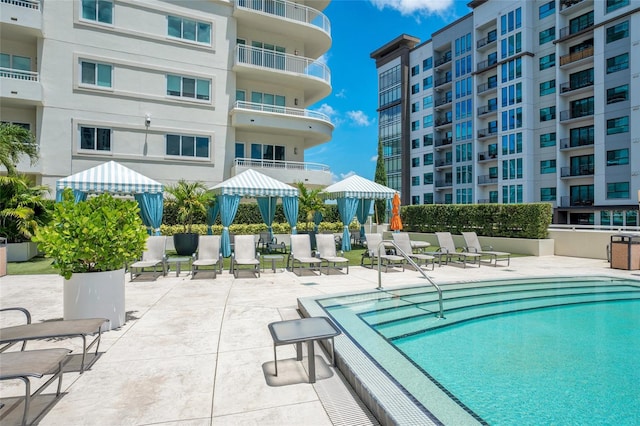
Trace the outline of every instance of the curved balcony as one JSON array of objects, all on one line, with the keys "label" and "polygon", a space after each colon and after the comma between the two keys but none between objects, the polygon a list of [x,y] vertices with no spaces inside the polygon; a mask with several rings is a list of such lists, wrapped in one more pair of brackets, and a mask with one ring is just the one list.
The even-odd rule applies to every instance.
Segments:
[{"label": "curved balcony", "polygon": [[332,184],[332,175],[329,166],[323,164],[315,163],[291,161],[267,160],[247,158],[236,158],[230,174],[234,176],[248,169],[253,169],[280,181],[293,185],[297,182],[304,182],[311,185],[326,186]]},{"label": "curved balcony", "polygon": [[37,37],[42,35],[42,14],[40,0],[0,0],[0,23],[8,27],[10,31],[3,31],[3,38],[10,36],[9,38],[15,38],[24,41],[23,37]]},{"label": "curved balcony", "polygon": [[310,105],[329,95],[331,91],[331,74],[327,65],[319,61],[299,56],[243,45],[236,45],[235,60],[233,70],[237,72],[239,77],[246,76],[251,79],[257,80],[267,83],[272,83],[280,86],[285,85],[289,88],[303,90],[305,105]]},{"label": "curved balcony", "polygon": [[234,15],[238,20],[238,25],[273,33],[283,34],[304,42],[304,54],[310,57],[316,58],[328,51],[332,43],[330,21],[324,14],[317,10],[300,3],[284,0],[234,0]]},{"label": "curved balcony", "polygon": [[241,129],[246,131],[298,137],[304,140],[303,148],[306,149],[325,142],[331,139],[334,126],[327,115],[315,111],[240,101],[236,101],[231,111],[231,125],[237,129]]}]

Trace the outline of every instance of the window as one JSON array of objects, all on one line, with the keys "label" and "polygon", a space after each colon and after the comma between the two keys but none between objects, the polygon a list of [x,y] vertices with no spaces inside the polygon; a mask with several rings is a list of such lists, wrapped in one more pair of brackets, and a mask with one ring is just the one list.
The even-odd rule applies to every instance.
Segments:
[{"label": "window", "polygon": [[412,103],[411,112],[413,113],[418,112],[420,108],[419,103],[420,102],[414,102],[416,103]]},{"label": "window", "polygon": [[606,0],[606,12],[608,13],[613,11],[617,9],[628,5],[629,4],[629,0]]},{"label": "window", "polygon": [[555,26],[550,28],[549,28],[540,32],[539,35],[539,45],[542,45],[549,42],[553,41],[555,38]]},{"label": "window", "polygon": [[501,41],[501,58],[503,59],[507,57],[521,52],[522,46],[521,36],[521,32],[519,32],[514,35],[509,36]]},{"label": "window", "polygon": [[540,137],[540,147],[542,148],[547,147],[551,147],[556,145],[556,134],[557,133],[553,132],[551,133],[541,134]]},{"label": "window", "polygon": [[111,129],[105,128],[84,127],[80,127],[80,150],[111,151]]},{"label": "window", "polygon": [[412,139],[411,143],[412,147],[412,149],[415,149],[420,147],[420,140],[418,139]]},{"label": "window", "polygon": [[424,173],[423,176],[423,182],[425,185],[428,184],[433,184],[433,173],[431,172],[427,173]]},{"label": "window", "polygon": [[557,160],[554,159],[550,160],[544,160],[540,162],[540,173],[543,174],[547,174],[556,173],[556,161]]},{"label": "window", "polygon": [[186,98],[193,98],[201,100],[210,100],[210,80],[199,79],[172,75],[167,75],[167,95]]},{"label": "window", "polygon": [[626,199],[630,198],[629,187],[629,182],[618,182],[614,183],[607,183],[607,199]]},{"label": "window", "polygon": [[518,132],[513,134],[505,135],[502,136],[502,154],[504,155],[520,153],[522,152],[522,133]]},{"label": "window", "polygon": [[511,159],[502,161],[503,174],[502,178],[505,180],[517,179],[521,179],[523,175],[523,158],[517,158],[515,159]]},{"label": "window", "polygon": [[427,193],[423,194],[423,203],[426,204],[433,204],[433,193]]},{"label": "window", "polygon": [[554,67],[555,67],[555,53],[553,53],[539,58],[539,69],[542,70],[548,69]]},{"label": "window", "polygon": [[418,65],[414,65],[416,66],[411,67],[411,76],[415,76],[415,75],[419,74],[420,70],[420,66]]},{"label": "window", "polygon": [[569,34],[574,34],[587,28],[593,26],[594,22],[594,13],[595,12],[591,11],[587,13],[577,17],[570,20],[569,25]]},{"label": "window", "polygon": [[591,145],[595,144],[594,143],[594,125],[586,126],[585,127],[573,128],[570,131],[570,142],[569,146],[572,147]]},{"label": "window", "polygon": [[420,202],[420,197],[416,195],[415,195],[411,197],[411,204],[414,205],[418,205]]},{"label": "window", "polygon": [[419,130],[420,128],[420,122],[418,121],[412,121],[411,126],[411,130],[414,131]]},{"label": "window", "polygon": [[522,109],[520,106],[519,108],[511,109],[507,111],[502,111],[502,130],[510,130],[522,127]]},{"label": "window", "polygon": [[102,23],[109,24],[113,24],[113,2],[110,0],[82,0],[82,18],[88,20],[96,21]]},{"label": "window", "polygon": [[419,93],[420,89],[420,85],[418,84],[413,84],[411,88],[411,92],[412,94],[416,94]]},{"label": "window", "polygon": [[434,96],[430,95],[423,98],[423,109],[431,108],[433,105],[433,97]]},{"label": "window", "polygon": [[92,85],[102,87],[112,87],[112,66],[110,65],[81,61],[81,84]]},{"label": "window", "polygon": [[554,187],[548,187],[546,188],[540,188],[540,201],[552,201],[556,200],[556,188]]},{"label": "window", "polygon": [[245,158],[245,144],[236,142],[235,145],[235,157],[233,158]]},{"label": "window", "polygon": [[513,105],[522,101],[522,83],[516,83],[516,84],[501,88],[502,96],[502,107]]},{"label": "window", "polygon": [[594,114],[594,97],[590,97],[572,101],[570,103],[570,114],[571,118],[575,118],[582,117]]},{"label": "window", "polygon": [[628,20],[621,23],[615,25],[606,29],[606,42],[609,43],[625,38],[629,36],[629,22]]},{"label": "window", "polygon": [[629,119],[628,115],[623,117],[620,117],[612,119],[607,120],[607,135],[609,135],[621,133],[625,133],[629,131]]},{"label": "window", "polygon": [[521,27],[522,22],[521,13],[521,8],[518,8],[513,11],[511,11],[506,14],[501,16],[501,36],[516,29]]},{"label": "window", "polygon": [[506,185],[502,187],[503,198],[502,202],[505,204],[512,203],[510,204],[517,203],[523,203],[523,185]]},{"label": "window", "polygon": [[555,13],[555,0],[553,0],[549,2],[544,4],[539,7],[539,19],[542,19],[546,17],[550,16]]},{"label": "window", "polygon": [[551,107],[541,108],[539,112],[540,116],[540,122],[544,122],[548,121],[553,120],[556,118],[556,106],[549,106]]},{"label": "window", "polygon": [[411,160],[412,167],[419,167],[420,165],[420,161],[419,157],[413,157]]},{"label": "window", "polygon": [[620,86],[609,89],[607,89],[607,104],[610,104],[629,100],[629,88],[627,84]]},{"label": "window", "polygon": [[209,158],[209,137],[170,134],[166,134],[166,155],[186,157]]},{"label": "window", "polygon": [[522,75],[521,58],[517,58],[507,62],[501,65],[501,69],[502,81],[503,83],[512,80],[516,78],[520,78]]},{"label": "window", "polygon": [[411,179],[411,185],[414,186],[419,186],[420,184],[420,177],[418,176],[412,176]]},{"label": "window", "polygon": [[277,145],[268,145],[264,144],[252,143],[251,146],[251,158],[257,160],[266,160],[285,161],[285,147]]},{"label": "window", "polygon": [[423,165],[432,165],[433,163],[433,153],[428,153],[423,155]]},{"label": "window", "polygon": [[0,54],[0,67],[5,68],[11,69],[13,72],[14,70],[31,72],[31,58],[14,55],[4,54]]},{"label": "window", "polygon": [[550,80],[542,83],[540,83],[540,96],[543,96],[555,93],[555,78],[554,80]]},{"label": "window", "polygon": [[427,128],[433,126],[433,115],[430,114],[423,117],[423,128]]},{"label": "window", "polygon": [[434,77],[430,76],[423,79],[423,90],[425,90],[431,88],[432,88],[433,84],[433,78]]},{"label": "window", "polygon": [[[585,70],[570,74],[569,79],[569,90],[574,90],[576,89],[593,85],[594,79],[594,68],[590,68]],[[562,91],[567,91],[564,87]]]},{"label": "window", "polygon": [[607,74],[616,72],[628,68],[628,52],[620,55],[607,59]]},{"label": "window", "polygon": [[204,44],[210,45],[211,41],[211,24],[206,22],[202,22],[188,19],[169,15],[167,18],[168,26],[168,36]]},{"label": "window", "polygon": [[629,148],[624,148],[626,149],[622,149],[607,151],[607,166],[612,166],[629,164]]},{"label": "window", "polygon": [[592,205],[594,200],[594,185],[578,185],[570,187],[570,199],[572,205]]},{"label": "window", "polygon": [[433,65],[433,59],[434,58],[430,57],[424,60],[423,61],[423,71],[426,71],[431,69]]}]

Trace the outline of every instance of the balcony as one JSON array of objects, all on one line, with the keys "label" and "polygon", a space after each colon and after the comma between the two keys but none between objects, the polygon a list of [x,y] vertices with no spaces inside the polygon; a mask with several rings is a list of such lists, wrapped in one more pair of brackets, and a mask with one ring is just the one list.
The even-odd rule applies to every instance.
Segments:
[{"label": "balcony", "polygon": [[37,72],[25,71],[8,68],[0,68],[0,97],[2,105],[38,105],[42,104],[42,86],[39,80],[39,75]]},{"label": "balcony", "polygon": [[329,117],[316,111],[240,101],[236,101],[231,111],[231,125],[235,128],[254,132],[302,138],[305,142],[303,150],[330,140],[334,129]]},{"label": "balcony", "polygon": [[482,176],[478,176],[478,184],[481,185],[490,185],[497,184],[498,182],[498,177],[495,175],[480,175]]},{"label": "balcony", "polygon": [[304,182],[316,186],[329,186],[332,182],[332,175],[329,166],[316,163],[289,161],[265,160],[246,158],[235,158],[230,175],[235,176],[249,169],[253,169],[280,181],[293,185],[297,182]]},{"label": "balcony", "polygon": [[453,181],[451,180],[436,180],[435,184],[435,188],[438,189],[446,188],[448,187],[452,187],[453,185]]},{"label": "balcony", "polygon": [[442,118],[436,119],[435,123],[435,127],[441,127],[448,126],[452,124],[452,118],[448,117],[444,117],[446,118]]},{"label": "balcony", "polygon": [[560,94],[568,94],[571,92],[584,88],[590,87],[594,85],[594,81],[593,76],[586,76],[586,77],[578,79],[573,80],[569,82],[562,83],[560,86]]},{"label": "balcony", "polygon": [[579,119],[583,119],[591,117],[594,115],[594,109],[589,109],[575,108],[571,110],[560,111],[560,121],[562,122],[570,120]]},{"label": "balcony", "polygon": [[323,62],[295,55],[287,54],[240,44],[236,46],[234,70],[238,73],[240,77],[245,76],[252,79],[281,86],[285,85],[290,89],[296,89],[304,91],[305,104],[310,105],[329,95],[331,91],[331,76],[329,68]]},{"label": "balcony", "polygon": [[446,158],[437,160],[434,165],[438,168],[448,168],[452,166],[452,158],[448,157]]},{"label": "balcony", "polygon": [[493,31],[489,32],[487,36],[477,41],[477,48],[480,52],[481,51],[490,47],[497,41],[497,31],[493,30]]},{"label": "balcony", "polygon": [[492,104],[488,105],[485,105],[477,108],[477,115],[480,116],[491,113],[493,113],[497,112],[498,106],[497,104]]},{"label": "balcony", "polygon": [[491,128],[486,128],[478,130],[477,132],[477,136],[479,139],[483,138],[487,138],[496,136],[498,133],[498,128],[496,127],[489,127]]},{"label": "balcony", "polygon": [[559,207],[576,207],[593,206],[594,202],[594,199],[585,199],[573,198],[569,196],[561,196],[560,199],[560,203]]},{"label": "balcony", "polygon": [[452,138],[450,137],[446,137],[448,138],[443,138],[435,141],[435,145],[433,145],[437,148],[447,146],[452,144]]},{"label": "balcony", "polygon": [[585,9],[593,5],[594,0],[561,0],[560,5],[560,13],[565,15],[572,14]]},{"label": "balcony", "polygon": [[560,66],[562,67],[587,58],[593,57],[594,53],[594,48],[592,47],[590,48],[584,49],[580,51],[565,55],[560,57]]},{"label": "balcony", "polygon": [[481,84],[477,86],[477,94],[481,94],[490,90],[492,91],[492,92],[497,90],[497,84],[498,86],[497,80]]},{"label": "balcony", "polygon": [[561,167],[561,178],[570,177],[579,177],[590,176],[594,175],[594,165],[584,165],[577,167]]},{"label": "balcony", "polygon": [[325,53],[332,45],[330,20],[320,11],[302,4],[286,0],[270,1],[234,0],[234,15],[238,20],[239,25],[274,33],[290,34],[298,40],[304,41],[305,55],[315,58]]},{"label": "balcony", "polygon": [[564,138],[560,140],[560,150],[568,150],[574,148],[579,148],[594,145],[594,137],[587,137],[585,138]]},{"label": "balcony", "polygon": [[0,0],[0,23],[9,27],[9,31],[3,31],[2,38],[16,39],[24,41],[24,36],[37,37],[42,34],[42,21],[41,2],[38,0]]},{"label": "balcony", "polygon": [[581,25],[569,26],[560,29],[559,35],[559,39],[563,39],[567,37],[572,36],[587,30],[594,27],[594,23],[593,18]]},{"label": "balcony", "polygon": [[484,151],[486,152],[482,152],[478,153],[478,161],[485,161],[496,160],[498,156],[497,152],[495,151]]},{"label": "balcony", "polygon": [[451,62],[452,58],[452,56],[451,51],[448,51],[442,56],[437,60],[435,61],[434,66],[436,68],[442,67],[444,65]]},{"label": "balcony", "polygon": [[438,87],[452,82],[452,77],[451,73],[446,73],[448,74],[434,81],[434,87]]},{"label": "balcony", "polygon": [[439,99],[436,99],[435,104],[436,109],[438,109],[443,106],[451,103],[452,101],[452,96],[450,93],[449,95]]},{"label": "balcony", "polygon": [[476,72],[482,72],[496,65],[498,61],[497,59],[497,55],[494,57],[492,57],[478,63],[476,68]]}]

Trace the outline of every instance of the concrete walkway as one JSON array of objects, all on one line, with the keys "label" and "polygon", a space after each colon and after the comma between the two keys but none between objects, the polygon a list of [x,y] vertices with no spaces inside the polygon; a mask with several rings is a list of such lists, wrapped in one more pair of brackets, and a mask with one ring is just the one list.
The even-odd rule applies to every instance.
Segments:
[{"label": "concrete walkway", "polygon": [[[349,275],[336,274],[316,276],[307,271],[301,276],[279,271],[274,274],[269,268],[259,279],[246,272],[236,279],[227,271],[213,279],[207,273],[199,274],[192,281],[185,271],[177,278],[172,271],[168,276],[155,279],[149,274],[126,283],[127,322],[122,328],[104,333],[98,360],[82,375],[72,371],[63,377],[63,397],[42,417],[41,425],[217,425],[256,424],[289,425],[374,424],[374,420],[333,369],[319,367],[317,384],[307,384],[306,362],[296,362],[294,346],[278,347],[280,375],[273,377],[273,346],[267,327],[268,323],[296,316],[297,297],[303,297],[375,289],[379,273],[375,270],[352,265]],[[611,270],[607,261],[550,256],[513,258],[510,266],[481,267],[449,265],[427,272],[438,283],[532,276],[550,276],[607,275],[640,279],[638,271]],[[62,278],[56,275],[8,276],[0,278],[0,307],[22,306],[30,310],[35,322],[62,318]],[[19,424],[22,412],[15,396],[24,394],[22,382],[13,381],[0,385],[0,401],[6,405],[0,412],[0,422],[4,425]],[[416,271],[382,273],[384,287],[425,283]],[[27,348],[64,347],[79,350],[80,338],[53,342],[30,342]],[[50,398],[40,397],[33,403],[31,415],[37,415]],[[15,317],[1,315],[1,326],[13,325]],[[45,393],[55,393],[53,384]]]}]

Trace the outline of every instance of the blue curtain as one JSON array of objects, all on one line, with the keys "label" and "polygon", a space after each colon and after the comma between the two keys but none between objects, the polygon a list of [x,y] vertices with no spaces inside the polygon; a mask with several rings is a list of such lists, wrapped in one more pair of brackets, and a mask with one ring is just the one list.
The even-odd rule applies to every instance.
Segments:
[{"label": "blue curtain", "polygon": [[338,198],[337,203],[338,209],[343,225],[342,250],[345,251],[351,251],[350,236],[348,228],[349,224],[353,218],[356,214],[358,206],[358,199],[354,198]]},{"label": "blue curtain", "polygon": [[277,197],[258,197],[257,200],[258,205],[261,216],[264,222],[268,226],[268,230],[270,235],[270,239],[273,239],[273,234],[272,225],[275,215]]},{"label": "blue curtain", "polygon": [[357,219],[361,226],[360,231],[361,238],[364,239],[365,233],[365,229],[364,224],[365,224],[369,214],[371,206],[373,199],[360,199],[358,204],[357,213]]},{"label": "blue curtain", "polygon": [[207,211],[207,232],[208,236],[213,234],[212,229],[212,225],[214,224],[219,213],[220,208],[218,200],[217,200],[211,205],[210,205]]},{"label": "blue curtain", "polygon": [[229,257],[231,253],[230,237],[228,228],[233,221],[237,212],[241,197],[238,195],[220,195],[218,198],[220,206],[221,221],[223,226],[221,240],[221,250],[224,257]]},{"label": "blue curtain", "polygon": [[283,203],[284,213],[288,223],[291,228],[291,234],[297,234],[297,229],[296,229],[298,214],[298,197],[297,196],[293,197],[283,197]]},{"label": "blue curtain", "polygon": [[162,222],[163,210],[163,193],[143,193],[141,194],[134,194],[134,198],[138,202],[142,219],[147,228],[150,235],[160,235],[160,227]]},{"label": "blue curtain", "polygon": [[321,212],[316,211],[314,214],[313,218],[314,226],[314,232],[318,233],[318,227],[321,222],[322,222],[323,216]]},{"label": "blue curtain", "polygon": [[[87,193],[82,191],[77,190],[73,189],[74,199],[76,203],[83,201],[85,201],[87,197]],[[62,189],[57,189],[56,192],[56,202],[61,202],[62,200],[62,194],[63,192],[66,188]]]}]

